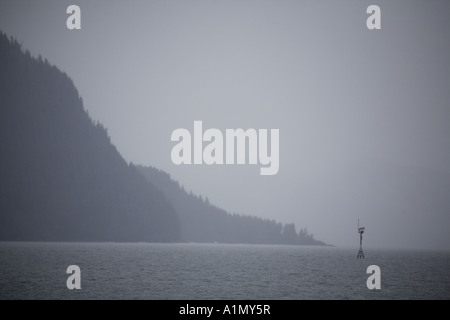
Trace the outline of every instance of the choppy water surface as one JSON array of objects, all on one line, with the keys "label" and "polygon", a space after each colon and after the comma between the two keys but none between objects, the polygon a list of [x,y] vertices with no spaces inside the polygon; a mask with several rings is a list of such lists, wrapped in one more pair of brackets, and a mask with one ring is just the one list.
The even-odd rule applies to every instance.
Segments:
[{"label": "choppy water surface", "polygon": [[[0,243],[0,299],[450,299],[450,252],[429,252],[378,250],[365,249],[366,259],[356,260],[357,249],[345,249],[326,247],[206,244],[162,244],[140,243],[136,244],[106,243]],[[381,268],[381,290],[368,290],[366,284],[367,279],[366,268],[374,264]],[[68,290],[66,286],[68,265],[78,265],[81,270],[81,290]]]}]

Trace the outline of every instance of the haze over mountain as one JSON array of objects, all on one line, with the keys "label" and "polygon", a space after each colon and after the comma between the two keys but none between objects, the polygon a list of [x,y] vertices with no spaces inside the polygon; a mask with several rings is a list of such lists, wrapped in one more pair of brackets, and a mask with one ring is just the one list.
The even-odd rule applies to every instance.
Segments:
[{"label": "haze over mountain", "polygon": [[17,41],[10,42],[5,34],[0,34],[0,143],[1,147],[0,170],[0,240],[109,241],[178,241],[180,237],[180,225],[175,211],[159,190],[145,180],[139,172],[122,158],[110,141],[105,128],[100,123],[94,124],[84,109],[82,101],[70,78],[45,60],[32,58],[29,52],[23,52]]},{"label": "haze over mountain", "polygon": [[[0,29],[19,40],[35,56],[41,54],[69,75],[76,85],[91,118],[103,124],[117,149],[126,161],[162,169],[196,195],[208,196],[210,202],[229,212],[238,212],[308,228],[319,239],[335,245],[357,247],[359,242],[356,226],[358,217],[366,228],[365,245],[379,248],[438,249],[450,250],[450,227],[449,197],[442,197],[450,180],[450,64],[449,17],[450,1],[397,1],[379,0],[375,3],[360,1],[271,1],[250,0],[208,1],[173,1],[159,0],[145,1],[77,0],[76,4],[81,8],[81,30],[68,30],[66,26],[68,0],[30,1],[0,0]],[[260,177],[258,166],[214,165],[176,165],[169,159],[174,143],[169,139],[176,128],[192,129],[192,123],[201,119],[205,128],[216,128],[224,132],[229,128],[280,129],[280,161],[277,176]],[[381,7],[381,30],[368,30],[366,23],[368,6],[373,4]]]},{"label": "haze over mountain", "polygon": [[185,191],[165,173],[154,168],[135,167],[124,160],[111,142],[106,130],[100,123],[94,123],[85,110],[80,96],[71,79],[46,60],[33,58],[28,51],[23,51],[19,43],[0,32],[0,144],[1,148],[0,167],[0,240],[81,241],[170,241],[291,244],[324,244],[316,240],[303,229],[297,234],[294,223],[283,225],[274,221],[243,215],[232,215]]},{"label": "haze over mountain", "polygon": [[307,228],[302,228],[297,233],[295,223],[289,223],[283,224],[274,220],[264,219],[258,217],[239,214],[235,213],[231,214],[222,209],[209,203],[209,199],[194,195],[192,191],[188,193],[179,183],[171,178],[169,174],[161,170],[151,167],[136,166],[149,181],[153,183],[161,189],[165,195],[171,202],[178,214],[182,227],[182,240],[192,242],[213,242],[267,244],[281,244],[322,245],[326,244],[313,238],[313,235],[308,233]]}]

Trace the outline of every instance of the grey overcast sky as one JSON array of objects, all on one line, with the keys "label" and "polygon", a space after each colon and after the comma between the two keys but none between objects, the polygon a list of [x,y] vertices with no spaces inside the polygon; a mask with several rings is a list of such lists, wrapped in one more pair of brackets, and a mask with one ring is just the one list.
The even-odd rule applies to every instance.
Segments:
[{"label": "grey overcast sky", "polygon": [[[366,227],[364,245],[368,247],[450,249],[450,1],[357,1],[249,0],[55,1],[0,1],[0,30],[14,37],[35,55],[41,54],[72,78],[91,117],[106,125],[112,141],[126,160],[138,164],[151,165],[168,172],[188,189],[209,198],[210,202],[229,211],[296,223],[297,227],[306,227],[317,239],[339,246],[358,246],[357,219]],[[259,176],[259,165],[174,165],[171,161],[171,132],[177,128],[186,128],[193,132],[193,120],[202,120],[204,128],[255,128],[280,128],[280,170],[276,176]],[[71,3],[81,7],[81,30],[66,29],[66,9]],[[381,30],[368,30],[366,8],[373,3],[381,7]]]}]

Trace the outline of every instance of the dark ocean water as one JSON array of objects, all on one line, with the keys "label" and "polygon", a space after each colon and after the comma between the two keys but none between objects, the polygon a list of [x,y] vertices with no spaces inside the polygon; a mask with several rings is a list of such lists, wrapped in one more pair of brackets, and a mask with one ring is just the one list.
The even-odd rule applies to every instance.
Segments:
[{"label": "dark ocean water", "polygon": [[[269,245],[184,244],[120,243],[39,243],[5,242],[0,244],[0,299],[268,299],[272,300],[287,299],[450,299],[450,252],[378,250],[365,249],[366,259],[356,260],[357,248],[347,249],[328,247],[281,246]],[[66,284],[67,277],[66,270],[69,265],[78,265],[81,270],[81,290],[68,290]],[[365,284],[369,276],[366,272],[368,265],[378,265],[381,270],[381,290],[369,290]]]}]

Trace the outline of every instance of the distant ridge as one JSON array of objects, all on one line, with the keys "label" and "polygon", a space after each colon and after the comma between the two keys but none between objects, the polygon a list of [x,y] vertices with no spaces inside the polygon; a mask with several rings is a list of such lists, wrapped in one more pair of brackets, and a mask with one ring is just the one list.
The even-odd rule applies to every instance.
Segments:
[{"label": "distant ridge", "polygon": [[209,203],[208,199],[188,193],[166,173],[158,169],[127,164],[111,142],[106,130],[100,123],[94,123],[85,110],[80,96],[71,79],[45,59],[32,57],[29,51],[24,51],[19,43],[0,31],[0,241],[85,241],[146,242],[209,242],[261,244],[324,245],[302,228],[297,234],[294,224],[285,224],[252,216],[231,214]]},{"label": "distant ridge", "polygon": [[279,244],[302,245],[325,245],[325,243],[314,239],[312,235],[308,234],[307,229],[301,229],[297,234],[294,223],[282,225],[282,224],[273,220],[264,219],[252,216],[236,214],[231,214],[211,204],[208,199],[186,192],[182,186],[176,181],[172,179],[169,174],[165,172],[152,167],[137,166],[147,179],[160,188],[165,195],[172,204],[178,214],[182,227],[181,233],[183,241],[192,242],[248,243],[253,244]]}]

